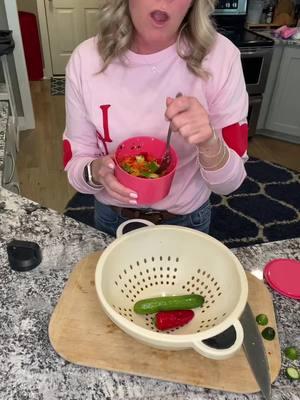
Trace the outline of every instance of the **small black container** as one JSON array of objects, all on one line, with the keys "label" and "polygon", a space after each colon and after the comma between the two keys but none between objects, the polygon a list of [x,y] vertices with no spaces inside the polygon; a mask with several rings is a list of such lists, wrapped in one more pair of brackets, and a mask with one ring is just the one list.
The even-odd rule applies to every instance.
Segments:
[{"label": "small black container", "polygon": [[12,269],[16,271],[22,272],[29,271],[33,269],[39,265],[42,259],[42,256],[40,247],[37,243],[29,241],[13,240],[7,244],[7,250],[9,263]]}]

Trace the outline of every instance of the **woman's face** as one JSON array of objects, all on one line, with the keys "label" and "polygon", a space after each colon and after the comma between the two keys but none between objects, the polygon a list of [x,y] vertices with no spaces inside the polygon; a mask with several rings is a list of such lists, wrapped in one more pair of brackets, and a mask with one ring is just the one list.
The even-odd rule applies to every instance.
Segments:
[{"label": "woman's face", "polygon": [[193,1],[194,0],[129,0],[129,8],[132,21],[135,28],[135,40],[139,43],[146,43],[155,47],[166,46],[173,44],[176,40],[179,28]]}]

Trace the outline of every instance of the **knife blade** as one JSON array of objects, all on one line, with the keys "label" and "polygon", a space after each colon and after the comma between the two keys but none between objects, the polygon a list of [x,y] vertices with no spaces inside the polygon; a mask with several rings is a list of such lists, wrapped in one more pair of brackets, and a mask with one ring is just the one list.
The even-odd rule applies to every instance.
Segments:
[{"label": "knife blade", "polygon": [[256,321],[248,302],[240,318],[240,321],[243,327],[244,332],[244,336],[243,347],[248,361],[255,378],[260,389],[263,395],[266,400],[271,400],[271,384],[269,366],[267,357],[261,334],[258,329]]}]

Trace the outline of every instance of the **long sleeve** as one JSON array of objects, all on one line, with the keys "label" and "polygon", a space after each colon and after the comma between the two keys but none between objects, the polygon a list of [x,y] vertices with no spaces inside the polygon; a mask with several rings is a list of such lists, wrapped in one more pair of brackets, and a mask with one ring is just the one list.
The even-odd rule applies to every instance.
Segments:
[{"label": "long sleeve", "polygon": [[213,77],[208,88],[210,93],[209,98],[209,114],[212,125],[224,140],[229,150],[229,158],[225,165],[220,169],[213,171],[208,171],[201,167],[201,174],[207,185],[212,192],[219,194],[228,194],[236,190],[242,183],[246,176],[244,162],[248,159],[247,155],[248,131],[247,119],[248,107],[248,97],[239,53],[238,49],[233,48],[232,62],[228,72],[228,67],[219,67],[220,63],[216,63],[216,68],[213,72]]},{"label": "long sleeve", "polygon": [[95,126],[89,121],[81,85],[82,80],[81,73],[81,60],[79,51],[76,49],[71,57],[66,69],[66,92],[65,96],[66,108],[66,127],[63,135],[64,157],[64,165],[67,172],[70,184],[79,192],[92,194],[97,193],[100,189],[94,189],[85,182],[83,175],[84,168],[87,163],[100,156],[99,148],[97,144],[97,134]]}]

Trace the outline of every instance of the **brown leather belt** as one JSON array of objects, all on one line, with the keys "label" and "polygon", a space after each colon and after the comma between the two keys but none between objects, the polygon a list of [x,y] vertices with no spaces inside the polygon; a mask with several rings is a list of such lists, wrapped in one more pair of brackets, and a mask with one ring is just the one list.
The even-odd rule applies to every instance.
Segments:
[{"label": "brown leather belt", "polygon": [[154,223],[154,224],[158,224],[163,222],[174,218],[178,216],[179,215],[172,214],[165,210],[147,210],[131,208],[125,208],[114,206],[110,206],[112,210],[118,214],[120,216],[124,218],[131,219],[144,219]]}]

